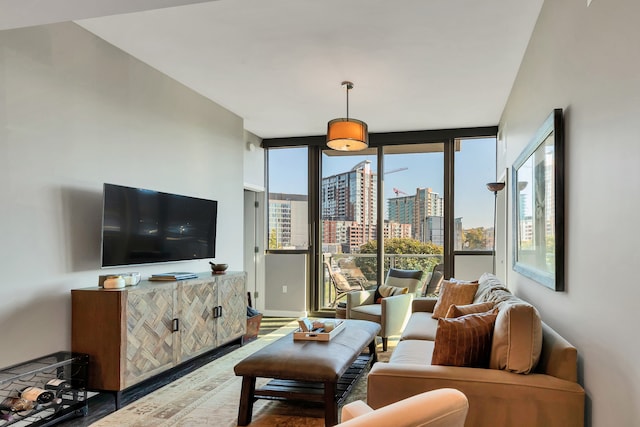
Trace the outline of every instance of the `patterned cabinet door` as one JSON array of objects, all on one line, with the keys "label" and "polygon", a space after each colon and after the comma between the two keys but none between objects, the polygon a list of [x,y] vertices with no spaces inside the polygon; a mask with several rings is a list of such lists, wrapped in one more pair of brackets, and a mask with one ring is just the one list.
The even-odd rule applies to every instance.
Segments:
[{"label": "patterned cabinet door", "polygon": [[127,290],[126,312],[124,318],[127,323],[126,344],[126,356],[124,378],[125,388],[172,367],[174,363],[174,353],[175,349],[173,328],[174,310],[176,306],[176,287],[160,286],[156,288]]},{"label": "patterned cabinet door", "polygon": [[218,303],[222,308],[222,313],[221,317],[217,318],[217,336],[216,345],[219,346],[238,338],[245,334],[247,317],[246,312],[247,303],[245,274],[233,274],[235,275],[221,276],[217,282],[218,288]]},{"label": "patterned cabinet door", "polygon": [[179,315],[180,321],[180,357],[178,362],[181,362],[211,349],[215,347],[215,326],[213,309],[218,305],[215,284],[210,280],[203,283],[184,282],[180,283],[178,294],[180,311]]}]

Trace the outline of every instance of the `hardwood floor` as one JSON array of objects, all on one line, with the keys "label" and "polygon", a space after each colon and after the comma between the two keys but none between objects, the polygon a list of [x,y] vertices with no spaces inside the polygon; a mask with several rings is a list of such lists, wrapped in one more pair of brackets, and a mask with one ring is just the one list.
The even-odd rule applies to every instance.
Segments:
[{"label": "hardwood floor", "polygon": [[[219,348],[212,352],[187,362],[167,372],[143,382],[121,392],[121,408],[126,405],[191,372],[241,347],[240,339]],[[89,410],[87,416],[68,419],[55,425],[61,427],[86,427],[116,410],[115,399],[115,393],[101,392],[88,400]],[[274,331],[296,319],[292,318],[272,317],[263,317],[258,335],[258,338]]]}]

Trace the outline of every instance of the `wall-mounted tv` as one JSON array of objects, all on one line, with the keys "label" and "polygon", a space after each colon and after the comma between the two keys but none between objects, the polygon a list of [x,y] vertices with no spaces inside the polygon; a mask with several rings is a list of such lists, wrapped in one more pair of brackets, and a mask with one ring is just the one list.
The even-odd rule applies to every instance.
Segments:
[{"label": "wall-mounted tv", "polygon": [[106,267],[213,258],[215,253],[217,218],[217,201],[105,183],[103,189],[102,246],[102,266]]}]

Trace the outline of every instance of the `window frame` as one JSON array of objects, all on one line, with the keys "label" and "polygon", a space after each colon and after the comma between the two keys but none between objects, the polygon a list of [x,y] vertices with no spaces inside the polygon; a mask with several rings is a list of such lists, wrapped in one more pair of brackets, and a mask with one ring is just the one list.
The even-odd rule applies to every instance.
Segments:
[{"label": "window frame", "polygon": [[[436,143],[444,143],[444,249],[445,277],[451,277],[455,269],[455,255],[491,255],[493,251],[455,251],[454,198],[455,145],[457,139],[467,139],[492,137],[497,139],[498,126],[477,127],[433,130],[424,130],[401,132],[373,133],[369,134],[369,150],[376,149],[378,171],[384,171],[384,146]],[[298,253],[308,254],[309,272],[309,295],[308,306],[310,315],[323,315],[326,311],[317,306],[319,285],[322,276],[320,206],[321,188],[321,166],[322,152],[326,147],[326,136],[309,136],[263,139],[261,146],[265,149],[265,166],[266,181],[268,185],[268,158],[269,148],[281,148],[301,146],[308,146],[308,201],[309,245],[308,250],[266,250],[270,254],[283,253],[287,254]],[[384,253],[383,239],[384,213],[384,198],[382,193],[384,184],[383,173],[378,173],[377,215],[378,255],[378,265],[383,265]],[[378,282],[383,283],[382,269],[378,269]],[[269,190],[267,185],[267,195]]]}]

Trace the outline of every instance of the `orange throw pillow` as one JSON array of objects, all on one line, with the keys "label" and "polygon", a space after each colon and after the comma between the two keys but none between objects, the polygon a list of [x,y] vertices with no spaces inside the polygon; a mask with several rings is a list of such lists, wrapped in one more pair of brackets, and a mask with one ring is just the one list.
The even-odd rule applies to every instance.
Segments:
[{"label": "orange throw pillow", "polygon": [[432,318],[441,318],[445,317],[451,305],[467,305],[472,303],[476,292],[478,288],[478,283],[469,283],[465,284],[447,281],[443,281],[439,296],[435,306]]},{"label": "orange throw pillow", "polygon": [[448,310],[445,318],[455,318],[470,314],[481,313],[486,312],[494,308],[495,303],[491,302],[485,302],[483,303],[479,303],[464,305],[451,305]]},{"label": "orange throw pillow", "polygon": [[461,317],[448,319],[439,318],[431,364],[452,366],[488,368],[491,354],[494,325],[497,315],[497,310],[495,309],[489,312],[465,315]]}]

